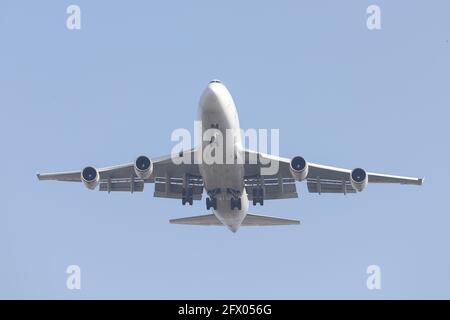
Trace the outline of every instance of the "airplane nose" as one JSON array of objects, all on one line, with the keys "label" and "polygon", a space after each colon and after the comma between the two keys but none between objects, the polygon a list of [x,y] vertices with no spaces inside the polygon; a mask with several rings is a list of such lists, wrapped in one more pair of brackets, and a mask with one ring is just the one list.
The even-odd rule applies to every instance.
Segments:
[{"label": "airplane nose", "polygon": [[217,98],[217,97],[220,93],[224,91],[224,87],[221,81],[219,80],[213,80],[209,82],[207,88],[207,93],[213,97]]},{"label": "airplane nose", "polygon": [[221,94],[223,97],[222,91],[223,93],[223,87],[222,83],[218,80],[211,80],[205,90],[201,98],[201,103],[200,103],[203,109],[203,111],[216,111],[220,109],[221,103]]},{"label": "airplane nose", "polygon": [[210,82],[212,83],[209,83],[206,89],[206,94],[212,98],[217,98],[218,95],[221,89],[220,86],[220,84],[215,82]]},{"label": "airplane nose", "polygon": [[217,104],[218,104],[218,94],[217,89],[216,91],[214,87],[208,85],[208,86],[205,91],[203,96],[203,100],[205,105],[213,106]]}]

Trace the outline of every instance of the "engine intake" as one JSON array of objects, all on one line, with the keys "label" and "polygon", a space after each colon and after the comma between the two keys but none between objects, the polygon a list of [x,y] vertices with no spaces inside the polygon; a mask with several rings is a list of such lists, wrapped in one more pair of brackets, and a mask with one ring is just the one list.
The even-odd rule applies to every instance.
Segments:
[{"label": "engine intake", "polygon": [[81,174],[81,178],[83,182],[87,188],[92,190],[96,188],[99,183],[100,177],[99,179],[99,174],[97,170],[93,167],[89,166],[83,169]]},{"label": "engine intake", "polygon": [[150,177],[153,171],[153,164],[151,160],[148,157],[144,156],[139,156],[135,161],[134,167],[136,175],[140,178],[142,179],[146,179]]},{"label": "engine intake", "polygon": [[364,170],[360,168],[356,168],[352,170],[350,177],[351,184],[353,188],[360,192],[364,190],[368,183],[368,176],[365,170]]},{"label": "engine intake", "polygon": [[308,174],[308,165],[306,161],[303,157],[297,156],[291,160],[290,165],[290,169],[292,176],[298,181],[300,181],[305,180]]}]

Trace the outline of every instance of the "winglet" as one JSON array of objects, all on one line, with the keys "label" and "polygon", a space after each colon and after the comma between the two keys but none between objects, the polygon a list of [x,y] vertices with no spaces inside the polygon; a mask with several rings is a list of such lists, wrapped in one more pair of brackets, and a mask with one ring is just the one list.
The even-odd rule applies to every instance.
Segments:
[{"label": "winglet", "polygon": [[39,172],[38,173],[37,171],[36,176],[38,179],[39,180],[41,180],[41,176]]}]

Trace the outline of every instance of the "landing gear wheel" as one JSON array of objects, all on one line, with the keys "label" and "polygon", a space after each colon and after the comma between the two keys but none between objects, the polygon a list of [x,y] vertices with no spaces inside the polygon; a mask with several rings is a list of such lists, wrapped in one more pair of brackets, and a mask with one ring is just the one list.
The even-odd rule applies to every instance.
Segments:
[{"label": "landing gear wheel", "polygon": [[192,206],[193,204],[193,198],[189,198],[183,197],[182,200],[182,204],[183,206],[187,203]]},{"label": "landing gear wheel", "polygon": [[235,198],[231,198],[230,203],[231,210],[234,210],[236,208],[239,210],[241,210],[241,200],[240,198],[236,199]]},{"label": "landing gear wheel", "polygon": [[254,188],[252,194],[253,192],[253,204],[255,207],[257,203],[261,203],[260,204],[262,207],[264,204],[264,192],[263,188],[259,187],[260,188]]},{"label": "landing gear wheel", "polygon": [[189,203],[192,207],[193,203],[193,190],[192,188],[184,189],[183,187],[182,192],[182,205],[186,205],[184,204]]},{"label": "landing gear wheel", "polygon": [[207,210],[210,210],[212,208],[217,209],[217,200],[216,198],[210,199],[209,197],[207,198],[206,199],[206,206]]}]

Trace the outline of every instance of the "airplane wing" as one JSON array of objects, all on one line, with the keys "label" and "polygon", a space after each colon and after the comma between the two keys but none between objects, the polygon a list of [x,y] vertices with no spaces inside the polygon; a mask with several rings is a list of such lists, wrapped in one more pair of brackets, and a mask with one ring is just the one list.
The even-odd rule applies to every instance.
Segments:
[{"label": "airplane wing", "polygon": [[[289,170],[289,159],[282,158],[253,151],[247,150],[245,151],[244,170],[244,183],[249,200],[253,201],[270,200],[280,199],[297,198],[298,194],[296,188],[295,180]],[[274,172],[265,172],[261,170],[270,162],[272,166],[276,167]],[[261,195],[261,189],[264,193]]]},{"label": "airplane wing", "polygon": [[[344,193],[342,194],[350,193],[354,193],[357,191],[351,186],[350,178],[351,170],[347,169],[321,165],[313,163],[308,163],[309,169],[307,180],[308,191],[312,193]],[[423,185],[423,178],[407,177],[367,172],[368,180],[368,184],[375,183],[404,184],[405,185]]]},{"label": "airplane wing", "polygon": [[[255,194],[254,188],[264,186],[269,197],[264,196],[264,199],[279,199],[297,196],[295,189],[295,180],[290,171],[290,163],[291,159],[246,150],[245,172],[246,180],[254,181],[247,190],[247,194]],[[357,193],[350,181],[350,177],[352,170],[341,168],[317,164],[308,162],[308,173],[306,178],[308,191],[312,193],[340,193],[344,194],[351,193]],[[410,185],[422,185],[423,178],[408,177],[367,172],[368,179],[368,183],[391,183]],[[268,167],[267,163],[278,169],[277,173],[272,175],[267,175],[261,174],[261,168]],[[256,158],[258,163],[252,164],[248,163],[251,157]],[[293,184],[293,187],[286,184]]]},{"label": "airplane wing", "polygon": [[[155,183],[155,189],[154,196],[157,197],[181,199],[183,196],[183,187],[191,186],[193,190],[193,200],[200,200],[203,192],[203,183],[198,166],[194,161],[194,150],[192,149],[176,155],[169,155],[154,159],[152,158],[153,170],[150,176],[146,179],[142,179],[137,176],[134,167],[134,163],[130,163],[119,165],[101,168],[97,170],[99,174],[99,190],[110,192],[118,191],[139,192],[143,191],[145,183]],[[49,180],[64,181],[81,182],[81,171],[75,171],[37,174],[38,180]],[[185,163],[177,164],[176,158],[191,156],[191,164]]]}]

